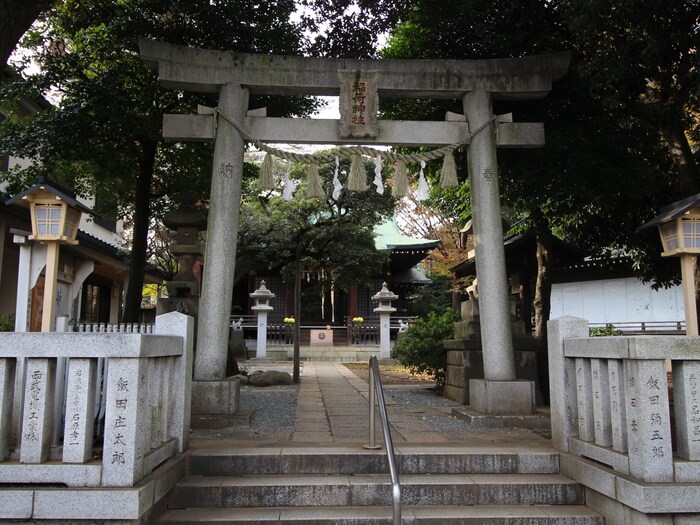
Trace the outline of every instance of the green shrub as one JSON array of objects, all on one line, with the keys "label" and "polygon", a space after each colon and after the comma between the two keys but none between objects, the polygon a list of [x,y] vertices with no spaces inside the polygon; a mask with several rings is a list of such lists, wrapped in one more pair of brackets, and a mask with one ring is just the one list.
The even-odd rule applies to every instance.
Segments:
[{"label": "green shrub", "polygon": [[613,324],[608,324],[604,327],[598,327],[590,328],[589,333],[590,337],[615,336],[619,336],[623,335],[623,332],[614,328]]},{"label": "green shrub", "polygon": [[399,340],[394,349],[394,356],[400,363],[408,368],[414,373],[428,373],[435,379],[437,389],[442,390],[445,383],[446,355],[443,345],[444,341],[454,337],[454,324],[457,319],[457,315],[452,309],[447,309],[441,314],[432,311],[425,317],[421,317],[410,323],[409,327]]},{"label": "green shrub", "polygon": [[0,314],[0,332],[10,332],[14,331],[15,327],[15,314]]}]

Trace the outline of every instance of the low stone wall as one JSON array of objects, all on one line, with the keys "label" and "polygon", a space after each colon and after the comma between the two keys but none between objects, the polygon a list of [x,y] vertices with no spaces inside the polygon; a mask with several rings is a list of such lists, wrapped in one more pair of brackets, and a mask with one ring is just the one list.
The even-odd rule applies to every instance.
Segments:
[{"label": "low stone wall", "polygon": [[[469,379],[480,379],[484,378],[483,358],[481,347],[481,341],[477,339],[459,339],[446,341],[444,345],[447,359],[445,393],[447,397],[465,405],[469,405]],[[516,378],[535,381],[538,398],[538,402],[542,402],[539,393],[539,384],[537,368],[537,358],[538,344],[535,339],[517,338],[514,344],[515,348]]]},{"label": "low stone wall", "polygon": [[[184,469],[179,460],[189,447],[191,392],[193,319],[178,313],[158,316],[154,334],[118,333],[0,333],[0,483],[19,488],[15,490],[0,490],[0,519],[64,520],[93,518],[139,520],[162,499]],[[77,489],[47,489],[41,486],[48,483]]]},{"label": "low stone wall", "polygon": [[[589,337],[587,320],[565,317],[548,322],[548,340],[551,400],[552,443],[561,453],[561,473],[585,486],[587,504],[605,514],[607,525],[688,525],[700,522],[700,351],[700,338],[677,336]],[[672,389],[669,384],[668,367],[672,370]]]}]

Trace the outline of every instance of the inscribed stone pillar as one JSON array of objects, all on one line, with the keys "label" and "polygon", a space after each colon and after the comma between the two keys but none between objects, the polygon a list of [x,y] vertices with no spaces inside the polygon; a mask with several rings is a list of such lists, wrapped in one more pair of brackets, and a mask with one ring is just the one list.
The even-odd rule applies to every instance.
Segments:
[{"label": "inscribed stone pillar", "polygon": [[[468,153],[475,241],[476,263],[479,291],[479,306],[481,314],[481,334],[485,380],[510,381],[515,379],[515,367],[507,290],[507,283],[498,179],[495,126],[489,126],[472,138]],[[493,117],[490,92],[476,91],[467,94],[462,101],[471,131],[476,129]]]},{"label": "inscribed stone pillar", "polygon": [[[198,380],[222,380],[226,374],[227,351],[239,217],[243,166],[244,140],[226,118],[218,116],[211,186],[203,281],[201,294],[194,378]],[[248,91],[239,85],[227,84],[221,87],[219,95],[219,110],[243,127],[248,104]]]},{"label": "inscribed stone pillar", "polygon": [[628,360],[624,362],[625,376],[627,427],[629,447],[629,475],[644,482],[652,483],[673,481],[674,475],[673,452],[671,441],[671,423],[666,369],[664,360]]},{"label": "inscribed stone pillar", "polygon": [[69,362],[68,373],[68,383],[66,397],[66,414],[64,426],[63,463],[84,463],[91,459],[94,418],[89,416],[94,410],[95,391],[93,387],[95,383],[97,359],[71,358]]},{"label": "inscribed stone pillar", "polygon": [[50,451],[53,417],[52,403],[55,390],[55,382],[56,360],[48,358],[31,358],[27,360],[27,376],[25,388],[20,457],[20,463],[42,463],[48,459]]}]

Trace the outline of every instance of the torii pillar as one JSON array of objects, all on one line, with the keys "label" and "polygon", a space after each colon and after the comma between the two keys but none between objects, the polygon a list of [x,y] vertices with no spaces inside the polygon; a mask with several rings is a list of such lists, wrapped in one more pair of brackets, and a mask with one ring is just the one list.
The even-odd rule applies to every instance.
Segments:
[{"label": "torii pillar", "polygon": [[[471,379],[469,383],[470,407],[478,412],[490,414],[533,414],[535,410],[535,385],[533,381],[516,380],[515,364],[509,306],[507,291],[508,287],[504,249],[498,176],[495,126],[490,126],[472,138],[468,151],[470,186],[472,194],[472,208],[475,242],[475,258],[479,287],[480,326],[484,372],[484,379]],[[463,98],[464,112],[471,127],[476,128],[493,118],[491,94],[485,91],[472,91]]]},{"label": "torii pillar", "polygon": [[[197,341],[194,368],[194,380],[222,380],[226,374],[227,356],[234,277],[233,271],[236,254],[242,184],[243,162],[245,142],[230,122],[223,118],[218,118],[217,123],[210,196],[205,261],[199,311]],[[219,92],[219,108],[242,127],[248,108],[248,90],[237,84],[223,84]]]},{"label": "torii pillar", "polygon": [[[460,142],[493,118],[492,99],[529,100],[545,97],[552,84],[568,70],[569,53],[494,60],[359,60],[244,54],[197,49],[142,39],[140,43],[142,59],[159,73],[160,82],[167,87],[207,93],[219,93],[219,110],[226,118],[209,114],[164,116],[163,136],[173,140],[212,140],[216,141],[197,350],[195,361],[195,380],[220,381],[225,373],[243,158],[243,143],[236,126],[265,143],[356,144],[438,147]],[[482,347],[484,360],[485,379],[470,381],[470,400],[474,409],[487,413],[529,414],[534,408],[534,383],[516,381],[508,302],[495,147],[541,147],[544,143],[543,124],[499,121],[498,128],[492,122],[470,139],[469,161],[480,297]],[[463,99],[466,121],[439,122],[380,121],[377,137],[348,138],[340,135],[338,120],[323,120],[246,117],[247,92],[263,95],[331,95],[340,93],[339,72],[377,72],[378,96],[401,98]]]}]

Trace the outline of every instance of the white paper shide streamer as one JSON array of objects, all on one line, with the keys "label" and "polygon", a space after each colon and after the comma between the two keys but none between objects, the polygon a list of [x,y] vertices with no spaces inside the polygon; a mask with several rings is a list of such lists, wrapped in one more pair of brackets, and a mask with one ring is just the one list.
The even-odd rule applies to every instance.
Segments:
[{"label": "white paper shide streamer", "polygon": [[339,179],[339,158],[337,155],[335,158],[335,169],[333,181],[333,188],[332,198],[337,201],[339,197],[342,190],[342,184]]},{"label": "white paper shide streamer", "polygon": [[292,199],[293,195],[296,190],[297,186],[296,182],[290,178],[291,164],[289,164],[285,173],[283,177],[283,189],[282,196],[286,202]]},{"label": "white paper shide streamer", "polygon": [[419,175],[418,188],[416,193],[416,197],[419,201],[423,201],[429,199],[429,187],[424,174],[424,169],[426,165],[426,161],[420,161],[420,166],[421,166]]},{"label": "white paper shide streamer", "polygon": [[374,168],[375,176],[373,183],[375,184],[377,193],[383,196],[384,190],[383,181],[381,176],[382,168],[382,158],[378,155],[374,158],[375,170]]}]

